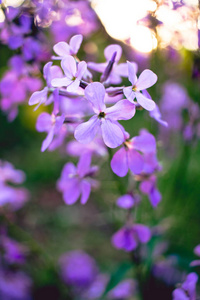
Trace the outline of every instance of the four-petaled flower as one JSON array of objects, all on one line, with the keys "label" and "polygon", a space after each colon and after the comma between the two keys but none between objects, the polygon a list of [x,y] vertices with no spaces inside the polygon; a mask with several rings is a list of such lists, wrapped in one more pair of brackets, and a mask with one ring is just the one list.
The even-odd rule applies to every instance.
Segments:
[{"label": "four-petaled flower", "polygon": [[138,247],[139,243],[146,243],[149,241],[151,237],[151,233],[150,229],[146,226],[142,224],[135,224],[131,226],[126,226],[122,228],[118,231],[112,236],[112,243],[114,247],[118,249],[122,249],[128,252],[134,250]]},{"label": "four-petaled flower", "polygon": [[57,185],[59,191],[63,192],[63,197],[66,204],[71,205],[75,203],[81,195],[81,201],[80,199],[81,204],[85,204],[89,198],[91,190],[91,186],[96,186],[97,182],[93,179],[91,177],[97,172],[98,168],[94,166],[90,167],[91,161],[91,155],[85,152],[80,158],[77,167],[72,163],[67,163],[64,167],[60,178]]},{"label": "four-petaled flower", "polygon": [[129,101],[133,102],[133,101],[135,97],[140,106],[149,111],[152,111],[155,107],[155,102],[147,97],[141,93],[139,92],[145,90],[155,84],[157,80],[157,75],[150,70],[147,69],[143,71],[140,75],[138,79],[137,78],[135,68],[128,60],[127,62],[128,66],[128,70],[129,76],[128,75],[129,80],[132,84],[132,86],[126,87],[123,90],[124,94]]},{"label": "four-petaled flower", "polygon": [[76,55],[81,45],[83,38],[84,37],[80,34],[76,35],[75,35],[70,39],[69,44],[65,42],[60,42],[54,45],[53,49],[54,51],[58,56],[54,56],[51,58],[56,59],[62,59],[69,55],[73,55],[72,56]]},{"label": "four-petaled flower", "polygon": [[81,62],[77,64],[75,60],[72,56],[68,55],[61,61],[61,66],[65,74],[65,77],[59,78],[54,78],[51,82],[52,86],[57,87],[67,87],[67,91],[70,92],[75,93],[77,90],[80,84],[80,82],[83,76],[87,69],[87,65],[85,61],[81,61]]},{"label": "four-petaled flower", "polygon": [[99,129],[101,129],[102,137],[105,143],[108,147],[113,148],[117,147],[122,144],[125,138],[125,132],[123,128],[117,121],[120,120],[126,120],[130,119],[134,116],[135,112],[135,105],[126,100],[122,100],[118,102],[112,107],[106,108],[104,101],[105,96],[106,92],[104,87],[101,83],[95,82],[88,85],[85,90],[85,95],[88,100],[92,105],[95,115],[86,122],[81,124],[76,127],[74,137],[81,143],[88,143],[92,141],[97,133]]}]

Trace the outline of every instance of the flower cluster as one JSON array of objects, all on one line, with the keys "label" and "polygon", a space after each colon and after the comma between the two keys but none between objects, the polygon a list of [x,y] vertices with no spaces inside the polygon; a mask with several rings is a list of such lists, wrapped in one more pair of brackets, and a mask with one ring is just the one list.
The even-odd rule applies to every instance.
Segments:
[{"label": "flower cluster", "polygon": [[4,161],[0,161],[0,206],[6,206],[6,205],[12,210],[16,210],[21,208],[28,199],[28,192],[25,188],[17,187],[16,187],[10,184],[18,185],[21,184],[25,181],[25,175],[23,171],[14,169],[13,165],[11,163]]}]

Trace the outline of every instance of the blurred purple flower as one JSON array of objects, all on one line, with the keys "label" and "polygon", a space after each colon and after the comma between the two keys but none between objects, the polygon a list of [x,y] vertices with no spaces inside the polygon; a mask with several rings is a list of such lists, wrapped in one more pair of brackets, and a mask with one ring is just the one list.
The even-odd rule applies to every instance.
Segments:
[{"label": "blurred purple flower", "polygon": [[118,300],[116,299],[122,300],[129,299],[135,294],[136,290],[136,282],[132,279],[126,279],[122,281],[116,286],[108,293],[108,299],[109,299]]},{"label": "blurred purple flower", "polygon": [[[194,248],[194,253],[198,256],[200,257],[200,244],[198,245]],[[200,259],[196,260],[195,260],[190,263],[190,266],[200,266]]]},{"label": "blurred purple flower", "polygon": [[41,151],[43,152],[48,148],[52,141],[54,137],[54,135],[58,135],[63,125],[65,119],[65,115],[57,116],[53,113],[51,115],[45,112],[41,113],[43,114],[40,114],[37,120],[36,127],[37,131],[41,132],[46,131],[44,132],[48,132],[47,136],[43,142],[42,144]]},{"label": "blurred purple flower", "polygon": [[32,283],[30,278],[24,273],[22,272],[16,272],[6,271],[1,268],[0,275],[0,299],[3,300],[31,300],[31,287]]},{"label": "blurred purple flower", "polygon": [[116,205],[121,208],[128,209],[132,208],[135,204],[135,200],[133,196],[129,194],[125,194],[127,195],[124,195],[118,198],[116,202]]},{"label": "blurred purple flower", "polygon": [[142,224],[134,224],[134,225],[121,228],[120,230],[115,233],[112,237],[112,243],[114,247],[118,249],[122,249],[128,252],[136,249],[140,243],[147,243],[150,239],[151,237],[151,233],[150,229],[146,226]]},{"label": "blurred purple flower", "polygon": [[174,290],[173,295],[173,300],[196,300],[196,284],[198,280],[198,278],[197,274],[193,272],[193,273],[188,274],[185,281],[184,282],[181,286],[181,287]]},{"label": "blurred purple flower", "polygon": [[2,247],[4,251],[4,257],[7,263],[8,262],[10,264],[24,264],[26,259],[27,249],[26,247],[20,244],[14,240],[5,235],[2,235],[0,239],[0,244]]},{"label": "blurred purple flower", "polygon": [[157,207],[162,198],[162,197],[158,189],[157,190],[156,181],[156,177],[155,175],[151,175],[151,176],[146,179],[145,179],[141,182],[139,187],[142,193],[147,194],[149,198],[150,202],[151,203],[153,207]]},{"label": "blurred purple flower", "polygon": [[59,263],[60,266],[62,279],[68,284],[74,286],[74,287],[79,289],[83,288],[87,288],[92,284],[96,277],[98,273],[98,268],[94,259],[86,253],[80,250],[76,250],[67,253],[61,256]]},{"label": "blurred purple flower", "polygon": [[48,62],[44,67],[43,70],[43,74],[44,78],[46,81],[47,85],[43,90],[34,92],[30,98],[29,101],[29,105],[33,105],[38,104],[34,110],[36,110],[40,105],[44,103],[48,104],[52,102],[54,97],[54,93],[53,95],[51,94],[48,98],[48,93],[50,88],[52,87],[51,82],[53,78],[54,78],[62,77],[62,72],[59,66],[52,66],[52,62]]},{"label": "blurred purple flower", "polygon": [[57,186],[58,190],[62,192],[64,200],[66,204],[71,205],[75,203],[81,195],[81,201],[80,199],[81,204],[85,204],[89,198],[92,186],[96,186],[98,184],[91,177],[96,173],[98,169],[94,166],[90,167],[91,161],[91,155],[87,153],[83,153],[80,158],[77,167],[72,163],[66,163],[62,171],[61,177],[58,181]]}]

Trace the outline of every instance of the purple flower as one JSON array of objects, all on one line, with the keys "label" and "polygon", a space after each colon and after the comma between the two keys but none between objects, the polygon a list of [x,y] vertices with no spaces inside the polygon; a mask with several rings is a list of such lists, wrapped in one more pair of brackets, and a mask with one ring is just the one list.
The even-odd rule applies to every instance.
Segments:
[{"label": "purple flower", "polygon": [[134,250],[138,247],[139,243],[146,243],[150,240],[151,236],[151,232],[149,228],[147,226],[140,224],[134,224],[134,225],[122,228],[118,231],[112,236],[112,243],[114,247],[118,249],[122,249],[128,252]]},{"label": "purple flower", "polygon": [[61,78],[54,78],[51,82],[52,86],[57,87],[61,87],[65,86],[67,87],[67,91],[70,92],[75,93],[79,87],[81,79],[83,76],[87,68],[87,66],[86,62],[82,61],[77,65],[75,60],[72,56],[68,55],[61,61],[61,66],[64,71],[65,75],[65,77]]},{"label": "purple flower", "polygon": [[107,284],[109,280],[109,276],[106,274],[98,274],[94,279],[94,280],[88,288],[83,293],[83,299],[87,300],[91,300],[98,299],[101,297],[105,290]]},{"label": "purple flower", "polygon": [[96,137],[95,139],[88,144],[80,144],[78,141],[74,140],[70,141],[67,145],[66,149],[68,153],[72,156],[81,156],[81,154],[85,153],[89,153],[99,156],[104,156],[107,154],[107,150],[104,143],[103,142],[102,138],[98,138]]},{"label": "purple flower", "polygon": [[66,204],[71,205],[75,203],[81,195],[81,201],[80,199],[81,204],[85,204],[87,201],[90,195],[91,190],[91,186],[95,186],[97,184],[96,183],[91,177],[96,173],[97,169],[96,167],[90,167],[91,161],[91,155],[87,153],[86,153],[81,156],[79,161],[77,167],[72,163],[67,163],[64,167],[60,178],[57,184],[58,190],[62,192],[63,193],[63,197]]},{"label": "purple flower", "polygon": [[112,107],[106,108],[104,101],[105,95],[105,88],[101,83],[95,82],[88,85],[85,90],[85,95],[88,100],[92,105],[95,115],[86,122],[81,124],[76,127],[74,137],[81,143],[85,144],[89,143],[93,140],[99,129],[101,129],[102,137],[106,145],[111,148],[115,148],[124,142],[124,130],[122,126],[116,120],[126,120],[130,119],[134,116],[135,112],[135,105],[126,100],[122,100],[118,102]]},{"label": "purple flower", "polygon": [[27,250],[24,246],[4,235],[1,238],[0,242],[4,250],[4,257],[6,261],[10,264],[15,264],[15,263],[19,264],[23,264],[25,262]]},{"label": "purple flower", "polygon": [[136,98],[139,105],[146,109],[146,110],[151,111],[155,108],[155,102],[146,97],[141,93],[139,92],[145,90],[155,84],[157,80],[157,75],[150,70],[147,69],[142,72],[138,79],[137,78],[135,69],[133,65],[128,61],[127,62],[128,66],[129,80],[132,84],[133,85],[129,87],[125,87],[123,90],[124,94],[129,101],[133,102],[134,98]]},{"label": "purple flower", "polygon": [[26,177],[24,172],[23,171],[14,169],[14,167],[11,163],[4,161],[0,161],[0,182],[11,182],[15,184],[20,184],[24,182]]},{"label": "purple flower", "polygon": [[143,180],[140,185],[139,187],[142,193],[147,194],[149,198],[150,202],[154,208],[155,207],[159,204],[160,200],[161,202],[162,197],[158,189],[157,190],[156,181],[156,176],[154,175],[152,175],[148,178]]},{"label": "purple flower", "polygon": [[140,153],[140,152],[144,153],[155,152],[156,150],[156,143],[155,138],[151,134],[146,131],[141,131],[141,132],[140,136],[137,136],[131,139],[132,140],[127,140],[124,142],[124,146],[115,153],[111,161],[111,167],[114,173],[121,177],[124,177],[127,173],[129,168],[135,174],[139,174],[142,172],[144,165],[144,161],[143,157]]},{"label": "purple flower", "polygon": [[[194,253],[198,256],[200,257],[200,244],[198,245],[194,248]],[[196,260],[195,260],[190,263],[190,266],[200,266],[200,259]]]},{"label": "purple flower", "polygon": [[65,118],[64,114],[60,116],[56,116],[53,112],[51,115],[45,112],[41,114],[40,114],[37,120],[36,127],[37,131],[42,132],[44,131],[49,133],[45,139],[42,144],[41,151],[43,152],[48,148],[52,141],[54,137],[54,135],[58,135],[63,125]]},{"label": "purple flower", "polygon": [[132,297],[136,291],[136,282],[132,279],[125,279],[116,286],[108,293],[108,297],[109,299],[113,299],[117,300],[117,299],[121,300],[130,299],[130,297]]},{"label": "purple flower", "polygon": [[[118,84],[122,82],[121,77],[128,77],[128,67],[126,63],[124,63],[118,64],[119,61],[121,57],[122,51],[122,47],[116,44],[112,44],[112,45],[107,46],[104,51],[105,59],[106,57],[106,62],[104,63],[99,63],[89,62],[87,67],[95,71],[102,73],[104,72],[107,66],[113,55],[113,53],[117,52],[117,53],[114,64],[113,65],[112,70],[106,82],[110,84]],[[137,71],[137,64],[133,62],[129,63],[132,65],[135,70],[136,73]]]},{"label": "purple flower", "polygon": [[118,198],[116,202],[116,205],[121,208],[128,209],[132,208],[135,204],[135,200],[133,196],[129,194],[125,194],[127,195],[124,195]]},{"label": "purple flower", "polygon": [[61,270],[61,275],[63,279],[66,283],[75,287],[79,289],[82,288],[86,288],[90,286],[91,284],[95,279],[98,273],[98,269],[96,263],[93,258],[86,253],[80,250],[75,250],[77,251],[72,251],[62,255],[59,261],[60,266]]},{"label": "purple flower", "polygon": [[81,45],[83,38],[84,37],[80,34],[74,36],[70,39],[69,44],[65,42],[60,42],[55,45],[54,46],[53,48],[54,52],[59,56],[53,56],[53,59],[62,59],[69,55],[75,56],[77,53]]},{"label": "purple flower", "polygon": [[25,180],[25,175],[23,171],[14,169],[13,165],[11,163],[7,162],[0,161],[0,206],[6,205],[8,204],[11,209],[16,210],[22,207],[24,203],[28,200],[28,192],[26,189],[22,188],[17,188],[8,184],[8,183],[19,184],[23,183]]},{"label": "purple flower", "polygon": [[30,300],[31,298],[31,287],[32,283],[31,280],[25,273],[21,272],[16,272],[4,271],[1,267],[0,276],[0,294],[1,300]]},{"label": "purple flower", "polygon": [[53,78],[55,78],[62,77],[62,73],[61,69],[57,66],[52,66],[52,62],[48,62],[44,67],[43,70],[43,74],[45,81],[46,79],[47,86],[43,90],[34,92],[30,98],[29,101],[29,105],[33,105],[38,104],[34,110],[36,110],[40,105],[44,103],[48,104],[52,102],[53,100],[53,96],[48,97],[48,93],[50,88],[52,87],[51,82]]},{"label": "purple flower", "polygon": [[28,191],[26,189],[22,188],[17,188],[2,184],[0,184],[0,206],[7,205],[7,203],[12,210],[17,210],[21,208],[28,199],[29,195]]},{"label": "purple flower", "polygon": [[180,288],[175,289],[173,293],[173,300],[196,300],[196,284],[198,280],[198,278],[197,274],[193,272],[187,275],[186,279]]}]

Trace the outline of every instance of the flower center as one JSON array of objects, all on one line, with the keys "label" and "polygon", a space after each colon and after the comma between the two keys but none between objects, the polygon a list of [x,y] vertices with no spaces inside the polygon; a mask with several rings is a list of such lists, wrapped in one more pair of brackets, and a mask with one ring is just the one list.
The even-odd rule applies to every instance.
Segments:
[{"label": "flower center", "polygon": [[105,113],[104,112],[100,112],[98,116],[100,119],[105,117]]},{"label": "flower center", "polygon": [[132,87],[132,91],[135,91],[133,92],[137,91],[137,87],[135,85]]}]

